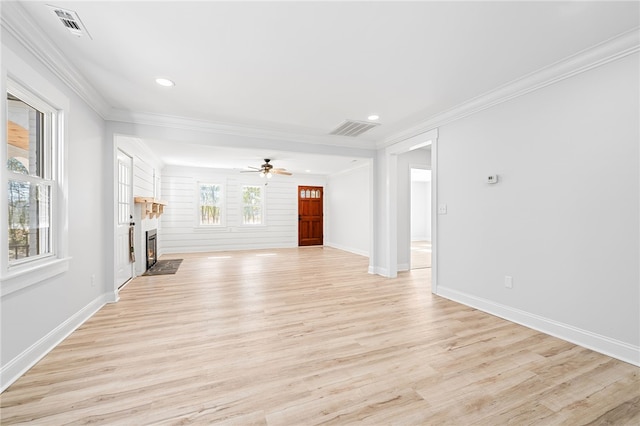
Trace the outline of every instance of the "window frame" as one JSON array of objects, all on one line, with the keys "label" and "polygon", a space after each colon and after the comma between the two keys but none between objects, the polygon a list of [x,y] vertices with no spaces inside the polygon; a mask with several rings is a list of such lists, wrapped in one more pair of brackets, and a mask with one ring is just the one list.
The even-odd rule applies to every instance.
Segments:
[{"label": "window frame", "polygon": [[[226,182],[222,181],[223,182],[212,180],[204,180],[196,182],[196,201],[195,224],[196,228],[213,230],[214,229],[221,229],[226,228],[226,218],[227,216],[226,211],[227,207],[226,196],[227,191]],[[202,206],[201,201],[201,187],[204,185],[218,185],[221,189],[220,204],[220,224],[201,224],[201,210]]]},{"label": "window frame", "polygon": [[66,124],[70,101],[61,91],[9,50],[2,49],[3,58],[8,66],[2,68],[0,88],[4,94],[4,101],[1,106],[2,116],[2,129],[4,144],[0,158],[2,162],[0,198],[2,202],[2,209],[8,209],[8,186],[10,180],[43,183],[37,176],[18,175],[8,170],[7,166],[8,148],[7,134],[8,110],[7,94],[9,93],[41,112],[51,114],[45,131],[49,136],[49,148],[45,150],[48,156],[49,169],[45,175],[48,179],[44,180],[51,191],[49,204],[50,216],[50,248],[48,253],[9,261],[9,240],[8,223],[2,226],[0,234],[3,241],[0,250],[0,295],[3,296],[44,281],[69,270],[68,238],[63,238],[68,232],[68,189],[66,165]]},{"label": "window frame", "polygon": [[[6,169],[7,177],[6,182],[8,187],[10,181],[25,183],[31,185],[42,185],[49,188],[49,213],[48,218],[50,226],[48,248],[47,252],[14,260],[7,259],[9,270],[21,265],[27,265],[38,260],[56,256],[56,234],[55,230],[56,222],[57,192],[55,179],[57,166],[55,161],[56,129],[58,110],[39,99],[36,95],[24,92],[18,88],[7,87],[6,93],[10,94],[37,111],[43,114],[42,145],[42,162],[37,165],[44,170],[40,176],[31,174],[23,174],[12,171]],[[8,86],[14,85],[8,81]],[[16,92],[22,92],[19,96]]]},{"label": "window frame", "polygon": [[[266,215],[266,187],[264,184],[244,183],[239,183],[239,227],[245,227],[250,228],[265,227],[267,226]],[[243,198],[244,187],[256,187],[260,189],[261,193],[261,223],[257,224],[244,223],[244,208],[245,206]]]}]

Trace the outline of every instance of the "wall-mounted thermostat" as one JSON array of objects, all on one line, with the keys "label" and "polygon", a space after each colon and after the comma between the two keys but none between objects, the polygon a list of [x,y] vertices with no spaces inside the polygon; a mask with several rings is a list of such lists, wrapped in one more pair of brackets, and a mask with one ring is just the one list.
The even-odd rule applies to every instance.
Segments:
[{"label": "wall-mounted thermostat", "polygon": [[498,175],[490,175],[488,176],[487,177],[486,182],[490,184],[494,184],[498,182]]}]

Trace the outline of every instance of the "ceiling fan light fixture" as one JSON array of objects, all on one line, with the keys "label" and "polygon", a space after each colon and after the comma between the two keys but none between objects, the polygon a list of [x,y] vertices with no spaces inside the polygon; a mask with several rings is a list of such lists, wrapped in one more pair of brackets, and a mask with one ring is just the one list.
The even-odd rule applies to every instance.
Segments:
[{"label": "ceiling fan light fixture", "polygon": [[273,175],[270,171],[266,173],[266,177],[269,179],[271,179]]}]

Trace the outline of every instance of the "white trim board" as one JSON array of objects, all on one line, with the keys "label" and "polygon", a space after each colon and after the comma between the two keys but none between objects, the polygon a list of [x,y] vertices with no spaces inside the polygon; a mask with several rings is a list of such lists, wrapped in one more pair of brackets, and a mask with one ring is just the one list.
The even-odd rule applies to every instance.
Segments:
[{"label": "white trim board", "polygon": [[369,253],[366,252],[366,251],[350,247],[349,247],[334,243],[325,241],[323,245],[329,247],[337,249],[343,251],[363,256],[369,258]]},{"label": "white trim board", "polygon": [[106,303],[111,301],[108,294],[104,294],[95,299],[27,349],[10,361],[0,369],[0,392],[2,392],[31,368],[85,322],[101,309]]},{"label": "white trim board", "polygon": [[640,347],[623,342],[547,318],[517,309],[449,288],[438,286],[437,295],[496,316],[558,338],[640,367]]}]

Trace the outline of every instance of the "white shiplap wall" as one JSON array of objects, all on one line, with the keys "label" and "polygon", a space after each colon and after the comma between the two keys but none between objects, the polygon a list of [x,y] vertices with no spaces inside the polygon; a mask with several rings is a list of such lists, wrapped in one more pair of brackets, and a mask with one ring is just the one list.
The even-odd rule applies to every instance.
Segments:
[{"label": "white shiplap wall", "polygon": [[[323,177],[312,178],[306,177],[303,182],[295,177],[275,176],[265,187],[265,224],[260,226],[246,226],[241,224],[241,197],[240,193],[242,185],[264,185],[265,181],[254,174],[242,174],[237,171],[214,169],[168,166],[162,172],[163,198],[168,204],[161,218],[161,233],[159,237],[160,250],[162,254],[173,253],[202,252],[211,251],[293,247],[297,246],[297,188],[298,184],[324,186],[325,181]],[[225,204],[223,219],[224,224],[219,227],[198,227],[198,201],[197,186],[199,182],[206,183],[218,183],[223,185]]]}]

